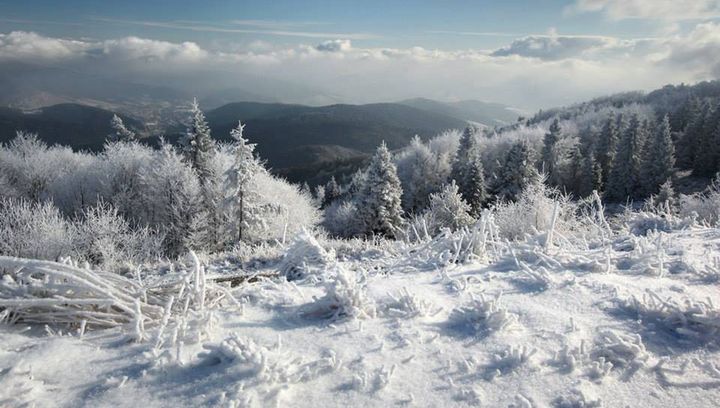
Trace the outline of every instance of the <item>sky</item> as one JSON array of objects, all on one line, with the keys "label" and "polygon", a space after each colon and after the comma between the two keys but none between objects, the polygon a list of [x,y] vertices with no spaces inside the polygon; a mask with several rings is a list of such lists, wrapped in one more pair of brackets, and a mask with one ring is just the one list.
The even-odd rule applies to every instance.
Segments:
[{"label": "sky", "polygon": [[412,97],[428,97],[443,100],[479,99],[531,109],[561,105],[620,91],[649,90],[669,83],[692,82],[716,78],[720,70],[720,0],[508,0],[504,1],[468,0],[380,0],[348,1],[252,0],[226,1],[154,0],[111,2],[80,0],[51,1],[47,0],[0,1],[0,62],[14,60],[79,69],[143,83],[155,83],[199,89],[246,88],[263,93],[262,83],[275,82],[274,93],[286,86],[288,102],[326,103],[335,101],[357,103],[392,101]]}]

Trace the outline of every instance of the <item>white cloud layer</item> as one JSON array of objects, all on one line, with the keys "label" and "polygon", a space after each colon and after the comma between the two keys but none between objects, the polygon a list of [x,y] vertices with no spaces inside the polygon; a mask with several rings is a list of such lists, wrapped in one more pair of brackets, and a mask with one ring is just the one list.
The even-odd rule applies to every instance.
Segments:
[{"label": "white cloud layer", "polygon": [[599,95],[635,89],[651,89],[668,83],[689,82],[717,77],[720,73],[720,25],[708,22],[696,25],[692,31],[663,38],[641,39],[622,39],[598,36],[544,35],[519,38],[496,50],[433,50],[420,47],[402,48],[365,48],[356,46],[346,39],[329,40],[318,44],[279,48],[266,44],[230,51],[206,49],[193,42],[176,43],[132,37],[101,41],[59,39],[28,32],[0,33],[0,61],[10,59],[37,62],[52,61],[59,65],[141,82],[199,89],[203,87],[252,87],[259,77],[265,82],[296,85],[285,99],[280,91],[275,95],[288,102],[312,103],[389,101],[418,96],[445,99],[480,99],[500,102],[527,108],[535,108],[568,103]]},{"label": "white cloud layer", "polygon": [[568,12],[601,12],[611,19],[615,20],[630,19],[688,20],[720,17],[720,0],[578,0],[568,8]]}]

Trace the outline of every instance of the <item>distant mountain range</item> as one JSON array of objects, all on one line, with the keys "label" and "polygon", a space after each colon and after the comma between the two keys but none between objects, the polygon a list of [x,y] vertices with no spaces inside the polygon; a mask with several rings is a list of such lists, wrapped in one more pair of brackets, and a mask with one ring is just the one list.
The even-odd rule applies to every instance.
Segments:
[{"label": "distant mountain range", "polygon": [[[199,100],[206,113],[214,136],[219,140],[229,140],[229,131],[241,120],[247,124],[246,134],[250,140],[258,144],[258,152],[275,172],[293,181],[323,182],[334,174],[340,176],[356,169],[383,140],[392,150],[405,146],[415,134],[426,139],[448,129],[461,128],[471,121],[494,127],[516,121],[519,112],[503,105],[477,101],[465,101],[448,103],[419,98],[399,102],[359,105],[337,104],[318,106],[276,103],[281,97],[278,87],[288,90],[290,97],[299,97],[312,91],[294,84],[267,84],[268,80],[246,81],[249,88],[223,88],[201,94]],[[36,133],[48,143],[67,145],[77,149],[100,151],[107,135],[111,133],[109,123],[114,111],[149,144],[156,144],[162,134],[169,141],[177,141],[184,131],[181,122],[186,114],[184,108],[192,98],[192,93],[170,87],[134,83],[119,79],[90,75],[78,70],[6,61],[0,64],[0,111],[0,143],[14,138],[16,130],[25,130]],[[333,96],[317,94],[316,101],[333,100]],[[256,92],[266,87],[268,92]]]},{"label": "distant mountain range", "polygon": [[[113,112],[98,108],[75,104],[60,104],[32,111],[25,111],[0,106],[0,142],[8,142],[14,138],[18,129],[38,134],[40,139],[45,141],[49,144],[58,144],[72,147],[74,149],[96,151],[101,150],[107,136],[112,133],[110,122]],[[143,129],[143,125],[140,121],[121,114],[119,115],[127,125],[137,130]]]}]

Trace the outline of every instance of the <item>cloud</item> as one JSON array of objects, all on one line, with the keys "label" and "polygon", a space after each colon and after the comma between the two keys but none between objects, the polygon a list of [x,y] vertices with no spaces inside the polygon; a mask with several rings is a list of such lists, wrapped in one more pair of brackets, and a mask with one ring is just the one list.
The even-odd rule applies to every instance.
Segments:
[{"label": "cloud", "polygon": [[635,19],[680,20],[707,19],[720,17],[720,0],[691,0],[687,1],[681,0],[578,0],[565,10],[569,13],[600,12],[612,20]]},{"label": "cloud", "polygon": [[8,34],[0,34],[0,58],[5,58],[43,60],[62,59],[77,55],[82,52],[88,47],[85,42],[45,37],[32,32],[15,31]]},{"label": "cloud", "polygon": [[337,39],[339,40],[331,40],[323,42],[319,44],[315,47],[318,51],[329,52],[339,52],[348,51],[352,48],[350,40],[343,40]]},{"label": "cloud", "polygon": [[[418,47],[401,48],[363,47],[353,44],[350,39],[327,40],[315,45],[280,46],[271,42],[237,46],[217,44],[211,50],[193,42],[171,42],[134,37],[105,40],[69,40],[20,31],[0,35],[0,61],[10,58],[31,61],[49,61],[58,66],[144,83],[176,87],[193,92],[230,86],[244,88],[263,95],[259,83],[272,83],[276,91],[272,97],[288,102],[326,101],[330,100],[356,103],[390,101],[419,96],[442,99],[485,99],[530,109],[570,103],[599,95],[636,89],[652,89],[666,84],[716,78],[720,73],[720,25],[709,22],[696,25],[689,33],[671,33],[666,38],[622,39],[613,37],[560,35],[556,33],[519,38],[496,50],[447,50]],[[317,97],[318,92],[329,97]],[[320,90],[313,94],[308,89]]]},{"label": "cloud", "polygon": [[697,73],[696,76],[699,80],[708,77],[720,77],[720,25],[712,22],[708,22],[697,25],[687,36],[678,36],[666,42],[669,51],[666,57],[660,61],[676,68]]}]

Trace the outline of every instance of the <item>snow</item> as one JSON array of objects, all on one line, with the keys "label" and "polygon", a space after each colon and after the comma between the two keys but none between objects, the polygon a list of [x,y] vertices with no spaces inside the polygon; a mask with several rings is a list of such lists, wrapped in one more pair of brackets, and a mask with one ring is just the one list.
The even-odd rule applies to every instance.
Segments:
[{"label": "snow", "polygon": [[[517,242],[500,242],[491,234],[475,238],[484,242],[475,255],[455,264],[453,234],[420,243],[336,241],[303,233],[271,262],[233,264],[220,257],[192,257],[162,273],[147,269],[135,278],[113,277],[100,286],[96,281],[106,273],[72,265],[1,257],[3,319],[14,322],[16,309],[28,316],[42,317],[59,307],[65,317],[112,299],[118,325],[105,328],[20,321],[0,325],[0,406],[74,407],[261,406],[441,406],[594,407],[637,406],[694,407],[715,406],[720,398],[720,293],[717,275],[720,229],[696,226],[638,236],[623,231],[603,238],[604,245],[569,245],[561,238],[546,247],[543,234]],[[311,268],[313,273],[293,275],[293,282],[277,276],[248,280],[233,288],[211,281],[221,275],[278,275],[291,264]],[[34,282],[32,290],[19,288],[12,274]],[[146,298],[130,299],[137,289],[147,287]],[[80,301],[104,297],[105,301],[89,306]],[[31,309],[21,300],[37,302]],[[60,279],[74,273],[75,281]],[[47,292],[39,293],[45,278]],[[58,301],[60,295],[76,303]],[[72,291],[74,284],[86,291]]]}]

